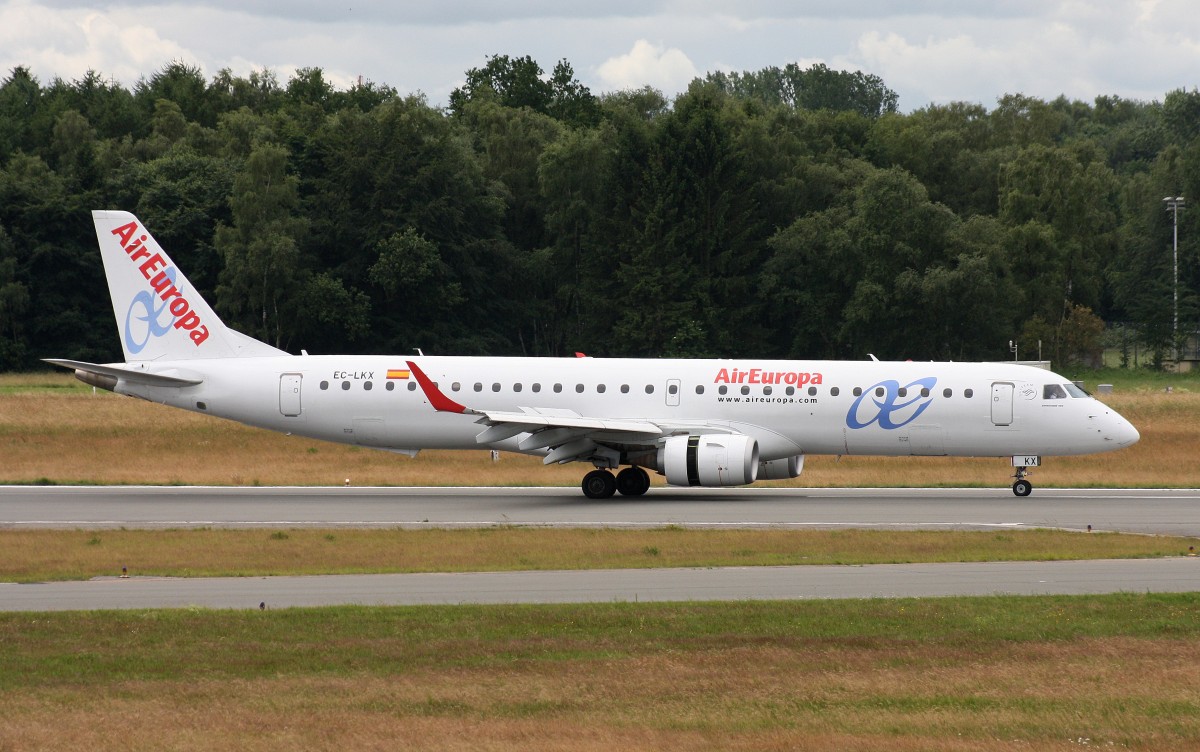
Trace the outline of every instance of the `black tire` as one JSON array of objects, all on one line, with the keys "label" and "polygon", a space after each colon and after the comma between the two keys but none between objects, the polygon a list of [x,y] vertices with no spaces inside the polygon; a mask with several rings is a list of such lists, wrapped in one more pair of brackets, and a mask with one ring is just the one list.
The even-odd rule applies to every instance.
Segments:
[{"label": "black tire", "polygon": [[1015,482],[1012,488],[1014,494],[1019,497],[1026,497],[1030,495],[1033,489],[1032,484],[1028,481],[1023,479]]},{"label": "black tire", "polygon": [[650,480],[646,471],[639,467],[628,467],[618,473],[616,477],[616,490],[624,496],[639,496],[645,494],[650,485]]},{"label": "black tire", "polygon": [[591,499],[603,499],[612,497],[617,490],[617,481],[609,471],[596,469],[585,475],[581,485],[584,495]]}]

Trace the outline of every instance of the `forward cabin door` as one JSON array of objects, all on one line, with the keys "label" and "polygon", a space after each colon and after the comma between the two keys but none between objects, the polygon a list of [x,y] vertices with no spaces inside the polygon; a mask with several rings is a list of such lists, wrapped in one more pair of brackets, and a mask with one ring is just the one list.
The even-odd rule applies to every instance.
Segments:
[{"label": "forward cabin door", "polygon": [[282,374],[280,378],[279,397],[279,408],[282,415],[289,417],[295,417],[301,415],[301,394],[302,374]]},{"label": "forward cabin door", "polygon": [[1014,384],[1007,382],[994,382],[991,389],[991,420],[995,426],[1010,426],[1013,421],[1013,406]]}]

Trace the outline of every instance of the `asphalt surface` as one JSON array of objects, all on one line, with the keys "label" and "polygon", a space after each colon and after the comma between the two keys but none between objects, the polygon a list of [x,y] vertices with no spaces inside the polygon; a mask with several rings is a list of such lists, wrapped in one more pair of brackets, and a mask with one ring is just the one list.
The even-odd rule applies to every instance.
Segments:
[{"label": "asphalt surface", "polygon": [[[436,527],[515,525],[559,526],[852,527],[907,529],[979,529],[1051,527],[1200,536],[1200,490],[1038,490],[1029,498],[1017,499],[1006,489],[835,489],[739,489],[735,491],[656,489],[638,500],[587,501],[574,489],[474,489],[101,487],[0,487],[0,529],[33,528],[303,527]],[[1075,594],[1121,592],[1180,592],[1200,590],[1200,558],[1179,557],[1169,559],[898,565],[619,570],[248,578],[99,578],[78,583],[0,584],[0,610],[132,609],[169,607],[266,608],[344,604],[432,604],[845,598],[1015,594]]]},{"label": "asphalt surface", "polygon": [[589,501],[575,488],[432,488],[56,487],[0,487],[0,527],[82,528],[247,527],[447,527],[508,525],[653,527],[667,525],[726,527],[842,527],[920,529],[988,529],[998,527],[1045,527],[1085,530],[1089,524],[1096,530],[1200,536],[1200,490],[1089,490],[1035,489],[1034,495],[1020,500],[1007,489],[653,489],[644,497]]}]

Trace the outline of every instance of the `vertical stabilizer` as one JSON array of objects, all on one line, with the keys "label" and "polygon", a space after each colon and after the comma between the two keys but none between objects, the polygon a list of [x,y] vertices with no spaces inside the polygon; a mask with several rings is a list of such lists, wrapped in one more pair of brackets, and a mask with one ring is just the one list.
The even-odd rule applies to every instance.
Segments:
[{"label": "vertical stabilizer", "polygon": [[137,218],[124,211],[92,211],[93,217],[124,355],[126,362],[214,358],[278,356],[287,353],[228,328],[224,324]]}]

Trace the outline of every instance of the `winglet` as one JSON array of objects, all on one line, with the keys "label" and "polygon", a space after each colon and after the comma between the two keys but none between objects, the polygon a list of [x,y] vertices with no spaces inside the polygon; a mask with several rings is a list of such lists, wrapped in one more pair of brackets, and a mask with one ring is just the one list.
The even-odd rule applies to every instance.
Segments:
[{"label": "winglet", "polygon": [[414,362],[408,360],[407,364],[427,398],[435,410],[443,412],[466,413],[476,413],[446,396]]}]

